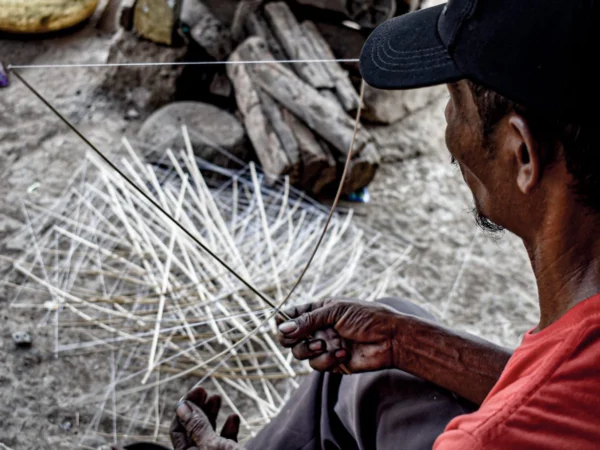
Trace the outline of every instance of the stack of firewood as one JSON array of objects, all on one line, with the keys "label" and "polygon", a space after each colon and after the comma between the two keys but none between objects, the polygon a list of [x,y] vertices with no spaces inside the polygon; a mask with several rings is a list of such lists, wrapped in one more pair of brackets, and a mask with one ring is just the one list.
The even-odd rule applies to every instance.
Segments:
[{"label": "stack of firewood", "polygon": [[[265,172],[274,175],[289,175],[291,183],[317,195],[340,179],[342,165],[349,151],[354,127],[354,116],[358,107],[359,96],[346,71],[336,62],[314,62],[321,60],[334,60],[335,56],[315,25],[308,20],[300,24],[284,2],[268,3],[261,9],[249,13],[244,20],[247,37],[230,55],[229,60],[233,62],[252,61],[297,60],[291,64],[270,63],[260,64],[233,64],[228,66],[227,73],[234,87],[238,107],[243,117],[247,132]],[[379,163],[379,157],[371,136],[360,125],[353,149],[352,162],[343,192],[350,193],[365,186],[373,179]]]}]

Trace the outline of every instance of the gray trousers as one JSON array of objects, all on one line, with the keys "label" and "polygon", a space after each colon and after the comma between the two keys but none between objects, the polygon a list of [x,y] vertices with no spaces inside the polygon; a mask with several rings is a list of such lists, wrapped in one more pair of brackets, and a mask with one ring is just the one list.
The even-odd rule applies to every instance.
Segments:
[{"label": "gray trousers", "polygon": [[[350,375],[314,372],[307,377],[279,414],[252,440],[245,445],[248,450],[371,450],[375,449],[388,450],[430,450],[435,440],[454,417],[475,411],[477,407],[452,393],[399,370],[384,370],[380,371]],[[421,308],[407,301],[393,298],[378,300],[403,313],[435,320],[431,315]]]}]

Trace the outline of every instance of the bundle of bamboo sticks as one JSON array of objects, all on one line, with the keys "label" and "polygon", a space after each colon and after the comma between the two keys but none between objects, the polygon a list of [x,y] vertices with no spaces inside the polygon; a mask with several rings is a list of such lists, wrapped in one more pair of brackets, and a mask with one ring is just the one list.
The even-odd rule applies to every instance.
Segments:
[{"label": "bundle of bamboo sticks", "polygon": [[[107,435],[118,441],[131,437],[166,441],[173,404],[199,378],[212,391],[222,394],[226,411],[241,415],[243,434],[247,439],[271,419],[298,385],[297,377],[307,372],[307,366],[294,362],[290,353],[275,344],[275,323],[264,321],[273,310],[151,206],[149,202],[91,155],[52,209],[26,204],[26,226],[10,239],[29,242],[21,256],[13,261],[14,270],[23,278],[15,287],[13,307],[37,307],[47,312],[47,326],[54,326],[55,356],[105,352],[107,383],[100,391],[90,392],[76,402],[97,404],[97,414],[88,421],[82,439],[91,434]],[[222,169],[194,157],[187,130],[183,129],[186,148],[163,150],[161,159],[149,166],[141,155],[157,149],[141,150],[135,142],[122,141],[127,157],[120,162],[124,171],[148,195],[273,302],[282,301],[300,274],[323,228],[328,211],[291,187],[287,177],[274,182],[253,165],[239,164],[239,170]],[[333,296],[353,296],[371,300],[385,295],[388,283],[410,255],[410,244],[401,255],[390,252],[380,238],[352,224],[352,211],[334,216],[319,252],[291,302],[295,304]],[[242,346],[233,345],[251,335]]]}]

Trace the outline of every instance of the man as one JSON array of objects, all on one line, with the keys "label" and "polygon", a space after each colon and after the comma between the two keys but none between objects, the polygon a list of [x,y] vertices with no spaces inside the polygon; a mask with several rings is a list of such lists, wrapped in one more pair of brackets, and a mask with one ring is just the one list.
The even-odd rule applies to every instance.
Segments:
[{"label": "man", "polygon": [[[280,340],[299,359],[308,359],[315,371],[280,414],[246,447],[250,449],[501,449],[591,449],[600,446],[600,232],[600,138],[597,132],[600,89],[593,63],[600,50],[600,3],[593,0],[452,0],[449,4],[412,13],[383,23],[368,39],[361,55],[361,73],[368,83],[383,89],[407,89],[446,82],[451,96],[446,109],[448,149],[472,192],[480,224],[492,230],[504,228],[521,237],[531,260],[539,292],[540,321],[513,353],[487,342],[446,328],[412,304],[390,299],[371,304],[350,300],[328,300],[290,310],[292,320],[280,324]],[[176,449],[236,449],[237,417],[229,417],[220,437],[213,431],[220,400],[197,388],[178,406],[171,436]],[[343,363],[354,375],[337,373]]]}]

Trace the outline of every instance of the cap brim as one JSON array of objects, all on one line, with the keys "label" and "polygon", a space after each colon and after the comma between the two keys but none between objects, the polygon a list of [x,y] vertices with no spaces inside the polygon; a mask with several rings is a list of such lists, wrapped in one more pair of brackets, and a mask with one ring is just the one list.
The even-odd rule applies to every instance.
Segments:
[{"label": "cap brim", "polygon": [[464,77],[453,61],[438,33],[438,21],[445,5],[439,5],[434,7],[424,9],[388,20],[373,31],[364,45],[360,57],[360,67],[363,78],[371,86],[382,89],[409,89],[453,82]]}]

